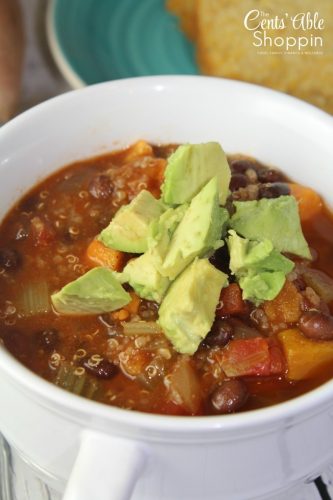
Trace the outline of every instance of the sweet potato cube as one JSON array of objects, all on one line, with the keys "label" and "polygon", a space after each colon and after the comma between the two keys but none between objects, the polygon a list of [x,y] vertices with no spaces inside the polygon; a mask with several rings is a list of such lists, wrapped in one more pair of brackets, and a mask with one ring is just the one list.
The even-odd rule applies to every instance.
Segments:
[{"label": "sweet potato cube", "polygon": [[94,239],[89,245],[87,249],[86,256],[88,263],[91,267],[99,266],[108,267],[113,270],[118,272],[122,271],[125,261],[125,255],[123,252],[107,247],[97,239]]},{"label": "sweet potato cube", "polygon": [[266,301],[263,305],[263,308],[268,318],[271,323],[294,323],[298,321],[301,315],[301,305],[302,297],[296,288],[294,284],[287,280],[284,285],[284,286],[276,298],[270,301]]},{"label": "sweet potato cube", "polygon": [[278,337],[282,345],[287,362],[287,377],[291,380],[299,380],[312,378],[317,375],[320,370],[329,364],[333,364],[333,341],[319,341],[311,340],[303,336],[301,332],[297,329],[288,329],[279,333]]}]

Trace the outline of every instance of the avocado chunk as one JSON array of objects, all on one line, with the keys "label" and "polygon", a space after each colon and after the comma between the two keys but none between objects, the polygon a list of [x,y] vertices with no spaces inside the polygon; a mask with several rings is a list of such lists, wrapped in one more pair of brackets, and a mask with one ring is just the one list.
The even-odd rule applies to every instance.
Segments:
[{"label": "avocado chunk", "polygon": [[148,242],[148,246],[156,258],[156,262],[161,266],[164,259],[168,251],[172,237],[180,222],[183,218],[189,206],[187,203],[174,208],[168,208],[160,217],[160,218],[152,222],[149,233]]},{"label": "avocado chunk", "polygon": [[165,203],[172,205],[182,204],[190,201],[203,187],[212,177],[217,177],[218,183],[219,201],[221,205],[225,204],[228,193],[230,180],[231,176],[230,169],[225,153],[219,143],[215,142],[210,142],[201,144],[186,144],[179,146],[175,152],[169,157],[167,166],[164,174],[165,178],[162,188],[162,198]]},{"label": "avocado chunk", "polygon": [[149,250],[139,257],[130,261],[123,271],[121,279],[128,282],[140,297],[160,303],[170,284],[170,280],[160,273],[161,266],[169,247],[172,236],[179,223],[182,219],[189,205],[185,204],[174,209],[170,208],[163,213],[157,220],[153,221],[150,227],[148,239]]},{"label": "avocado chunk", "polygon": [[236,209],[235,213],[230,220],[230,227],[242,236],[251,240],[261,241],[266,239],[270,240],[277,251],[290,253],[307,259],[311,259],[311,254],[307,243],[303,235],[299,215],[297,203],[293,196],[281,196],[277,198],[240,202],[233,202]]},{"label": "avocado chunk", "polygon": [[219,301],[220,293],[222,288],[227,285],[228,280],[227,275],[217,269],[210,263],[208,259],[200,259],[196,258],[171,285],[159,309],[159,323],[165,334],[178,352],[191,355],[196,351],[200,343],[206,336],[209,332],[214,320],[216,307]]},{"label": "avocado chunk", "polygon": [[51,299],[54,307],[58,313],[66,315],[90,315],[99,314],[116,310],[128,304],[131,300],[131,296],[123,288],[111,270],[101,267],[96,267],[74,281],[67,284],[58,292],[52,295]]},{"label": "avocado chunk", "polygon": [[218,193],[218,185],[217,178],[213,177],[192,200],[181,221],[175,231],[171,239],[169,248],[161,267],[160,272],[171,280],[175,279],[197,256],[203,257],[215,250],[223,245],[221,238],[225,227],[229,217],[227,210],[219,206]]},{"label": "avocado chunk", "polygon": [[240,277],[239,284],[243,292],[243,299],[251,301],[257,306],[265,300],[273,300],[279,293],[283,287],[286,279],[284,273],[279,271],[274,272],[260,272],[257,274],[250,273],[246,276]]},{"label": "avocado chunk", "polygon": [[257,305],[264,300],[271,300],[275,298],[281,290],[285,282],[286,276],[294,267],[294,263],[276,250],[270,240],[256,241],[251,241],[245,238],[238,236],[235,231],[230,230],[227,242],[230,255],[230,270],[236,277],[243,292],[243,298],[252,301]]},{"label": "avocado chunk", "polygon": [[98,238],[105,246],[121,251],[133,253],[142,253],[146,251],[148,247],[147,242],[150,224],[162,214],[165,209],[160,200],[155,199],[151,193],[143,189],[129,204],[120,208],[110,223],[100,234]]},{"label": "avocado chunk", "polygon": [[161,275],[156,257],[152,251],[148,250],[146,253],[134,259],[130,260],[124,269],[122,274],[124,278],[140,297],[160,303],[170,284],[170,280],[167,278]]},{"label": "avocado chunk", "polygon": [[148,241],[149,249],[142,255],[130,261],[125,268],[122,274],[122,280],[127,281],[141,298],[154,301],[160,303],[170,285],[170,280],[161,274],[160,269],[169,247],[172,236],[179,223],[182,219],[188,207],[186,203],[176,208],[170,208],[163,213],[159,218],[151,223],[149,232]]}]

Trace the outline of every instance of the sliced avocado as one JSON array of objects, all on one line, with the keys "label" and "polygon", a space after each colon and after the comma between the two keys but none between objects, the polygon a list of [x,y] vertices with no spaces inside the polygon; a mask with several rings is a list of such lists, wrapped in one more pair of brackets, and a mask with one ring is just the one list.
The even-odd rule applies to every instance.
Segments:
[{"label": "sliced avocado", "polygon": [[179,146],[175,152],[169,157],[167,166],[164,174],[165,180],[162,186],[162,198],[165,203],[172,205],[182,204],[190,201],[207,183],[212,177],[217,177],[218,181],[219,202],[222,206],[226,201],[231,176],[230,169],[225,153],[219,143],[215,142],[210,142],[201,144],[186,144]]},{"label": "sliced avocado", "polygon": [[160,200],[155,199],[151,193],[143,189],[129,204],[120,208],[110,223],[100,234],[98,238],[105,245],[114,249],[132,253],[142,253],[146,251],[148,247],[147,241],[150,224],[162,214],[165,209]]},{"label": "sliced avocado", "polygon": [[192,200],[189,207],[174,233],[171,239],[170,245],[160,270],[161,274],[172,280],[176,278],[181,271],[194,260],[197,256],[201,257],[218,248],[224,244],[221,240],[223,231],[229,217],[227,210],[219,206],[217,178],[213,177]]},{"label": "sliced avocado", "polygon": [[294,267],[294,263],[290,260],[274,249],[272,242],[268,240],[258,241],[251,241],[236,234],[235,230],[230,230],[227,241],[230,255],[230,270],[236,277],[243,292],[243,298],[251,301],[258,305],[261,301],[274,299],[278,294],[282,288],[285,282],[286,276]]},{"label": "sliced avocado", "polygon": [[93,315],[112,311],[120,308],[131,302],[131,297],[123,288],[114,275],[112,271],[106,268],[98,267],[91,270],[74,281],[69,283],[58,292],[51,296],[52,303],[58,313],[68,315]]},{"label": "sliced avocado", "polygon": [[159,323],[165,334],[178,352],[188,354],[193,354],[197,349],[200,343],[206,336],[210,330],[214,320],[216,307],[218,303],[221,290],[227,283],[227,275],[217,269],[210,263],[208,259],[195,259],[171,285],[159,309]]},{"label": "sliced avocado", "polygon": [[149,300],[153,300],[160,303],[170,284],[170,280],[159,273],[156,257],[150,249],[146,253],[134,259],[130,260],[124,269],[122,274],[124,278],[132,287],[140,297]]},{"label": "sliced avocado", "polygon": [[277,198],[240,202],[233,202],[236,209],[235,213],[230,220],[230,227],[238,233],[248,239],[260,241],[267,239],[271,241],[275,249],[281,252],[287,252],[307,259],[311,259],[311,254],[307,243],[303,235],[299,215],[297,203],[293,196],[281,196]]}]

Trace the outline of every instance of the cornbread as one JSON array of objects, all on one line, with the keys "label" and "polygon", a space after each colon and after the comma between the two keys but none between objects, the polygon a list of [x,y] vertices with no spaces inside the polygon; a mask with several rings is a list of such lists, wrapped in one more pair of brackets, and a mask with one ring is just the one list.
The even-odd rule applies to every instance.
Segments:
[{"label": "cornbread", "polygon": [[180,18],[180,24],[181,28],[189,39],[195,40],[197,35],[196,9],[196,0],[167,0],[167,9],[172,13]]},{"label": "cornbread", "polygon": [[[194,24],[185,30],[196,33],[197,55],[198,66],[203,74],[242,80],[273,88],[290,94],[305,100],[333,114],[333,0],[318,0],[314,6],[313,0],[279,0],[275,2],[271,0],[193,0],[192,5],[197,14],[188,17],[187,22]],[[186,0],[172,0],[177,4],[177,8],[182,20],[182,27],[185,22],[184,16]]]}]

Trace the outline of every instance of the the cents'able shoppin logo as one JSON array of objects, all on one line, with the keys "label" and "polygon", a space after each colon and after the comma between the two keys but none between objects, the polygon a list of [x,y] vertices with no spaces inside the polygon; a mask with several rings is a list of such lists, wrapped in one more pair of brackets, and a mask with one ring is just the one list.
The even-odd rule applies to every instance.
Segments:
[{"label": "the cents'able shoppin logo", "polygon": [[277,15],[273,16],[266,12],[255,9],[248,12],[244,18],[244,25],[247,30],[252,32],[253,38],[252,42],[253,46],[262,50],[273,50],[282,51],[286,53],[302,53],[309,50],[313,53],[321,54],[324,48],[323,31],[325,27],[324,19],[320,17],[319,12],[300,12],[292,16],[287,12],[281,15]]}]

